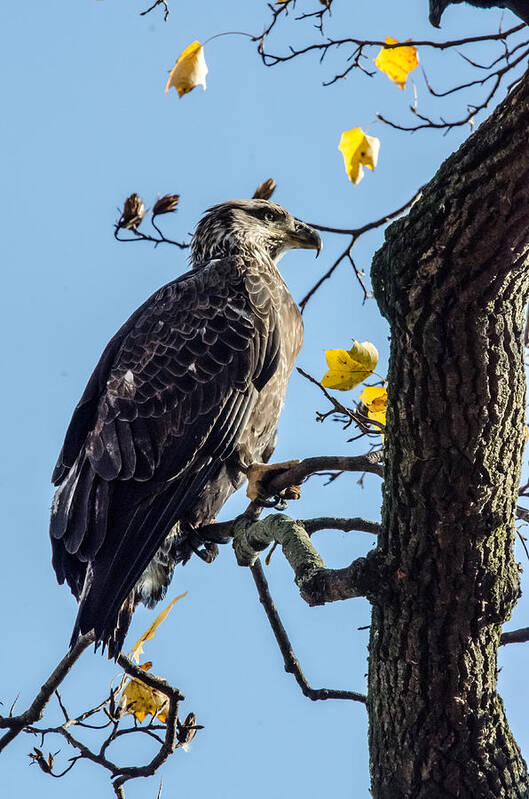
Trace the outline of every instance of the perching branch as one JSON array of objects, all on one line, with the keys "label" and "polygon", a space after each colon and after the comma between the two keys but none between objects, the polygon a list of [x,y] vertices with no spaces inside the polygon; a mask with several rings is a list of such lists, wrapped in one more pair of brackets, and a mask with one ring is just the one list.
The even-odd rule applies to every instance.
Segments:
[{"label": "perching branch", "polygon": [[[278,473],[273,470],[273,464],[269,464],[271,468],[268,479],[263,478],[261,482],[262,487],[270,497],[277,497],[291,486],[297,486],[313,475],[334,470],[338,473],[351,472],[371,473],[383,478],[383,451],[379,449],[359,456],[317,456],[294,462],[290,467]],[[240,517],[250,522],[257,521],[263,506],[252,502],[242,516],[230,521],[218,522],[200,527],[197,532],[202,540],[219,544],[227,544],[234,536],[234,528]],[[337,519],[333,517],[323,517],[319,519],[299,520],[300,525],[309,524],[310,535],[317,530],[324,529],[322,522],[329,522],[327,529],[346,529],[346,524],[348,530],[357,529],[378,534],[379,528],[378,523],[357,519]]]},{"label": "perching branch", "polygon": [[270,492],[270,496],[276,496],[291,485],[301,485],[310,475],[329,470],[344,471],[368,472],[383,477],[382,459],[384,454],[381,449],[367,454],[358,456],[318,456],[305,459],[294,464],[291,468],[266,482],[264,487]]},{"label": "perching branch", "polygon": [[371,552],[364,558],[359,558],[343,569],[327,569],[322,559],[315,549],[306,530],[301,523],[282,514],[273,514],[260,521],[253,521],[243,515],[234,520],[231,526],[233,539],[233,545],[238,564],[242,566],[253,566],[261,552],[272,543],[276,542],[281,546],[284,555],[294,571],[295,581],[302,597],[309,605],[313,606],[361,596],[373,599],[385,591],[385,578],[375,550]]},{"label": "perching branch", "polygon": [[260,601],[263,606],[282,655],[286,672],[292,674],[300,687],[303,694],[311,700],[343,699],[366,703],[366,697],[362,694],[353,691],[329,689],[315,689],[310,686],[293,651],[292,646],[270,593],[268,584],[259,560],[258,559],[250,569],[259,594]]}]

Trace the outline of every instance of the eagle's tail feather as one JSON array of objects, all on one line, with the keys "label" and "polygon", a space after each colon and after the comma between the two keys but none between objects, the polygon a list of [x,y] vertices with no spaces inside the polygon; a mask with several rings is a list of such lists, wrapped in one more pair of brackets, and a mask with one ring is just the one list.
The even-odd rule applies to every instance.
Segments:
[{"label": "eagle's tail feather", "polygon": [[[153,549],[158,549],[196,495],[202,488],[218,465],[213,463],[196,474],[181,482],[172,495],[166,490],[128,514],[113,514],[108,523],[113,535],[108,537],[91,569],[88,570],[71,641],[72,646],[78,636],[94,629],[97,641],[108,647],[108,658],[116,658],[121,650],[135,607],[142,598],[141,592],[134,589],[152,558]],[[172,546],[172,562],[167,568],[172,570],[177,563],[188,558],[187,533],[183,529]],[[108,546],[109,554],[104,553],[110,538],[119,543]],[[133,526],[134,537],[127,536],[127,532]]]}]

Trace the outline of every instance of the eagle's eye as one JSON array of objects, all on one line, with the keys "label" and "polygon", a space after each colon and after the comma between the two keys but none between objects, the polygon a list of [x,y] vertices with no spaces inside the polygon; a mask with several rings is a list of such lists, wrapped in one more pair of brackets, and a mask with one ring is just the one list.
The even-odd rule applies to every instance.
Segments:
[{"label": "eagle's eye", "polygon": [[267,212],[264,216],[264,220],[269,223],[273,223],[275,220],[275,215],[272,213],[271,212]]}]

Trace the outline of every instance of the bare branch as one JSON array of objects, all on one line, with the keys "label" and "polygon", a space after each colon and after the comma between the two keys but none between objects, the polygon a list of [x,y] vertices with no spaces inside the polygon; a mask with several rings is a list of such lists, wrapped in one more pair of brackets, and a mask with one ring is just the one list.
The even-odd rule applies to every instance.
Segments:
[{"label": "bare branch", "polygon": [[351,236],[350,240],[347,246],[323,275],[318,280],[299,302],[299,306],[303,314],[308,303],[320,288],[324,282],[330,278],[343,260],[348,259],[363,292],[364,301],[372,296],[366,287],[363,280],[364,274],[357,269],[352,256],[352,250],[362,235],[392,221],[411,208],[420,197],[422,189],[421,187],[410,200],[397,209],[375,220],[356,228],[350,229],[331,227],[315,223],[310,223],[311,226],[323,232]]},{"label": "bare branch", "polygon": [[[503,81],[506,74],[514,70],[526,56],[527,51],[515,58],[515,54],[526,46],[527,42],[512,42],[512,37],[524,29],[523,23],[503,32],[500,26],[497,32],[480,36],[473,36],[445,41],[417,40],[406,42],[407,46],[445,51],[450,50],[455,51],[472,67],[488,74],[475,80],[466,81],[443,92],[434,92],[425,76],[426,85],[432,97],[441,97],[483,84],[490,79],[494,84],[487,97],[480,102],[468,104],[467,112],[459,119],[448,121],[442,118],[438,121],[418,112],[416,103],[409,108],[421,122],[415,125],[401,125],[378,115],[379,119],[392,127],[400,130],[411,131],[427,128],[447,131],[465,124],[473,124],[473,117],[488,106]],[[320,64],[331,51],[345,49],[348,53],[345,68],[323,83],[324,87],[346,78],[356,68],[371,78],[376,72],[366,67],[370,59],[369,51],[376,47],[387,49],[403,47],[403,41],[390,44],[385,41],[350,37],[338,39],[323,36],[323,15],[327,9],[303,14],[295,19],[301,21],[313,18],[317,20],[315,27],[320,35],[320,40],[299,48],[289,45],[289,53],[277,54],[266,49],[266,42],[280,15],[277,8],[269,5],[273,13],[272,21],[262,34],[253,37],[258,44],[258,52],[265,66],[272,67],[309,54],[319,55]],[[480,47],[484,42],[500,44],[502,53],[485,65],[459,51],[461,47]],[[284,5],[281,9],[286,10],[288,6]]]},{"label": "bare branch", "polygon": [[60,662],[46,681],[41,687],[37,695],[28,709],[23,713],[17,716],[5,717],[0,717],[0,728],[9,728],[7,732],[0,739],[0,752],[26,727],[41,719],[44,709],[52,696],[81,655],[94,641],[94,636],[92,632],[81,636]]},{"label": "bare branch", "polygon": [[310,686],[293,651],[292,646],[270,593],[268,584],[259,560],[258,559],[250,569],[259,594],[260,601],[263,606],[282,655],[286,672],[292,674],[305,696],[312,700],[343,699],[366,703],[366,696],[353,691],[329,689],[315,689]]},{"label": "bare branch", "polygon": [[156,0],[149,8],[142,12],[140,12],[140,16],[144,16],[148,14],[152,11],[157,7],[161,5],[164,7],[164,22],[166,22],[170,13],[170,10],[168,5],[167,0]]},{"label": "bare branch", "polygon": [[[46,759],[41,749],[35,748],[30,756],[46,773],[55,778],[63,777],[81,759],[87,760],[109,771],[116,796],[124,796],[124,783],[132,779],[152,776],[174,751],[190,739],[201,726],[196,724],[195,715],[189,714],[183,725],[178,718],[179,702],[184,699],[179,690],[169,685],[165,679],[150,674],[132,662],[121,653],[117,661],[127,674],[166,696],[168,707],[164,724],[154,724],[154,717],[149,725],[118,729],[119,722],[126,714],[114,705],[114,696],[122,688],[112,689],[108,698],[95,707],[74,718],[70,717],[60,695],[55,691],[65,721],[57,727],[39,728],[25,722],[23,729],[26,733],[40,735],[42,744],[47,735],[59,735],[80,754],[70,759],[70,764],[61,772],[55,773],[53,769],[55,756],[50,753]],[[148,736],[158,742],[160,748],[146,765],[120,766],[107,756],[108,747],[120,737],[137,733]],[[94,729],[102,729],[111,726],[110,732],[97,751],[92,750],[87,744],[72,734],[71,726]],[[83,720],[101,711],[105,712],[106,720],[102,725],[86,724]],[[43,688],[46,696],[52,696],[52,683],[57,684],[60,680],[57,669]],[[84,648],[94,641],[92,634],[80,640]],[[82,651],[79,641],[76,648]],[[17,721],[18,731],[21,722]],[[164,736],[158,735],[163,730]],[[64,677],[64,667],[61,672]]]},{"label": "bare branch", "polygon": [[325,530],[337,530],[345,532],[356,531],[365,532],[377,535],[381,532],[381,523],[371,521],[359,517],[353,518],[325,517],[318,517],[318,518],[299,520],[307,532],[309,536],[318,531]]},{"label": "bare branch", "polygon": [[505,632],[501,634],[500,641],[500,646],[513,643],[520,643],[529,641],[529,627],[525,627],[517,630]]},{"label": "bare branch", "polygon": [[424,187],[420,187],[408,201],[398,208],[379,218],[356,228],[349,229],[326,226],[316,223],[310,222],[309,225],[320,231],[344,235],[349,235],[353,237],[357,240],[360,236],[385,224],[394,220],[407,211],[420,199]]},{"label": "bare branch", "polygon": [[474,117],[481,111],[488,107],[501,85],[504,76],[511,71],[529,55],[529,47],[514,60],[509,62],[503,67],[480,79],[469,84],[462,84],[444,93],[435,93],[428,84],[429,92],[435,96],[441,96],[453,93],[474,84],[482,85],[489,80],[493,80],[492,88],[482,101],[477,104],[470,105],[466,114],[457,120],[447,121],[442,118],[438,121],[419,113],[414,108],[412,113],[423,122],[416,125],[402,125],[391,121],[378,112],[377,118],[391,127],[406,132],[413,132],[423,129],[437,129],[446,131],[469,124],[473,124]]},{"label": "bare branch", "polygon": [[[278,55],[264,51],[264,46],[259,50],[263,63],[267,66],[272,66],[292,60],[300,56],[315,52],[324,55],[331,49],[351,45],[362,48],[371,47],[382,47],[388,49],[395,49],[403,46],[402,41],[394,44],[389,44],[382,40],[366,39],[348,37],[341,39],[328,39],[324,41],[311,44],[303,48],[297,49],[290,47],[290,52],[285,55]],[[499,31],[495,33],[438,42],[431,40],[412,40],[405,43],[408,47],[429,47],[433,49],[444,50],[457,48],[466,45],[497,41],[503,41],[521,30],[525,27],[523,23],[505,31]],[[271,28],[265,31],[260,37],[255,37],[255,41],[262,40],[270,33]]]}]

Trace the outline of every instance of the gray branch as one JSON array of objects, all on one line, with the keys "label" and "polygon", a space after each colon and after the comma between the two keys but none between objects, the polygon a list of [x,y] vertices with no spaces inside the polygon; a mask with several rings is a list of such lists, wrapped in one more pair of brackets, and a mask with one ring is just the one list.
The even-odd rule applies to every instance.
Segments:
[{"label": "gray branch", "polygon": [[381,582],[381,575],[376,551],[371,552],[364,558],[359,558],[343,569],[327,569],[322,559],[311,542],[310,537],[302,522],[290,518],[282,514],[272,514],[260,522],[242,516],[231,523],[231,532],[235,554],[239,565],[253,567],[260,553],[273,542],[277,542],[282,548],[283,553],[294,571],[295,581],[304,600],[312,606],[360,596],[373,597],[379,593]]}]

